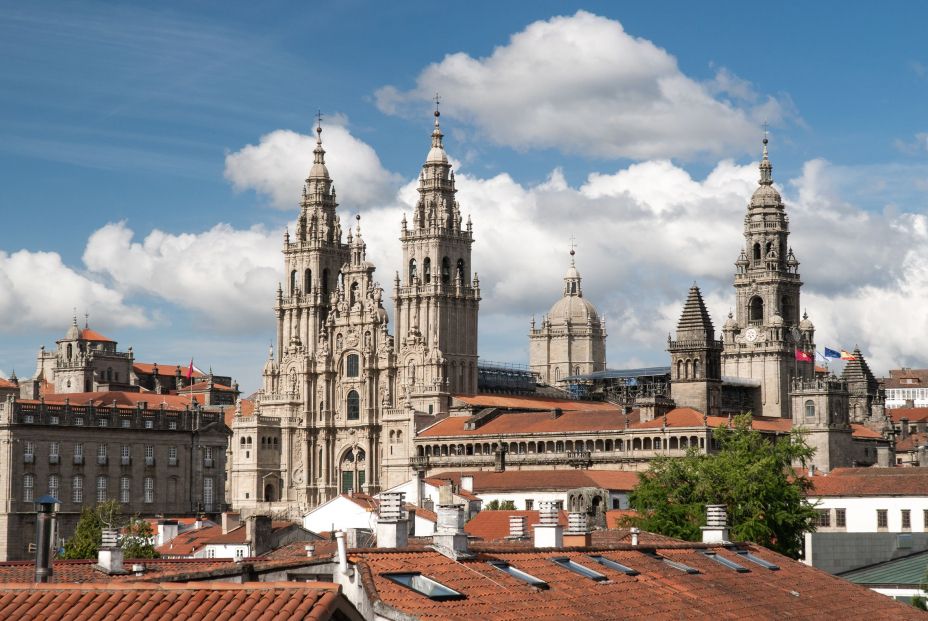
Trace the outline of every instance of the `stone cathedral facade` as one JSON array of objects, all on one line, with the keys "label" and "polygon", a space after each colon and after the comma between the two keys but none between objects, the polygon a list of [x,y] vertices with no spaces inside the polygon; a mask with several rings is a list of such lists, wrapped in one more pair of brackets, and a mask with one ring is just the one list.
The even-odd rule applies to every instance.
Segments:
[{"label": "stone cathedral facade", "polygon": [[403,216],[400,233],[404,260],[394,279],[395,333],[391,335],[381,287],[375,279],[375,267],[367,258],[360,220],[344,235],[337,205],[335,188],[326,166],[319,125],[312,169],[305,181],[294,237],[285,232],[283,247],[286,281],[278,286],[274,308],[277,330],[276,345],[269,354],[253,413],[235,412],[230,450],[229,497],[236,509],[294,516],[349,490],[373,493],[411,478],[410,459],[416,430],[448,414],[452,394],[476,392],[479,282],[471,267],[472,225],[464,222],[457,202],[454,173],[446,155],[436,110],[431,146],[419,177],[419,198],[410,223]]}]

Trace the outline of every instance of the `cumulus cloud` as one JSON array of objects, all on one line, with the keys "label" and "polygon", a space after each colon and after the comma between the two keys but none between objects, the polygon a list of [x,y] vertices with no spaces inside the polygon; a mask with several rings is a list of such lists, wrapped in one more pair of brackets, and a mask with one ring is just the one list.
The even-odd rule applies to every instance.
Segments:
[{"label": "cumulus cloud", "polygon": [[260,227],[239,231],[226,224],[219,224],[204,233],[174,234],[153,230],[140,242],[134,241],[134,233],[125,222],[108,224],[90,235],[83,257],[84,262],[91,271],[110,279],[118,290],[133,295],[142,294],[156,297],[209,318],[208,329],[246,329],[258,322],[270,322],[274,291],[282,270],[280,247],[283,238]]},{"label": "cumulus cloud", "polygon": [[5,319],[0,325],[0,331],[15,332],[27,329],[66,328],[75,309],[100,318],[100,326],[139,327],[148,324],[149,319],[140,307],[127,302],[123,293],[96,280],[64,264],[60,255],[53,252],[33,252],[21,250],[10,254],[0,251],[0,315]]},{"label": "cumulus cloud", "polygon": [[405,91],[386,85],[376,92],[377,106],[387,114],[399,114],[428,100],[438,91],[443,96],[443,112],[474,124],[489,141],[519,149],[550,148],[597,157],[655,158],[690,157],[743,151],[756,138],[759,123],[766,119],[775,124],[792,115],[790,102],[758,94],[749,83],[721,67],[713,80],[703,83],[682,73],[674,56],[649,41],[626,33],[619,22],[581,11],[574,15],[535,22],[511,37],[507,45],[497,47],[488,57],[475,58],[463,53],[452,54],[422,70],[413,89]]},{"label": "cumulus cloud", "polygon": [[[317,138],[281,128],[263,136],[256,145],[248,145],[226,156],[224,174],[237,190],[253,190],[268,196],[274,208],[293,210],[297,209],[303,183],[313,162],[313,153]],[[335,183],[339,202],[347,209],[352,210],[393,196],[401,180],[399,176],[385,169],[373,148],[353,136],[343,125],[329,123],[322,129],[327,167]]]}]

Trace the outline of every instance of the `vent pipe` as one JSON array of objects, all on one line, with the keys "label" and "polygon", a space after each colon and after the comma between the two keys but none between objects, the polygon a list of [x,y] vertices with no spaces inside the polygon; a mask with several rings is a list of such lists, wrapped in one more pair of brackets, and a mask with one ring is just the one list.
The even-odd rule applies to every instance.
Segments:
[{"label": "vent pipe", "polygon": [[639,544],[640,529],[636,527],[632,527],[630,530],[631,540],[631,545],[636,548]]},{"label": "vent pipe", "polygon": [[45,583],[50,582],[53,574],[51,559],[52,528],[54,520],[55,508],[59,501],[50,495],[44,495],[36,501],[37,514],[36,535],[35,583]]},{"label": "vent pipe", "polygon": [[339,572],[343,575],[348,575],[347,550],[345,540],[345,533],[342,531],[337,531],[335,534],[337,546],[337,551],[339,568]]},{"label": "vent pipe", "polygon": [[553,501],[544,501],[539,503],[540,510],[539,512],[540,522],[534,526],[534,544],[535,548],[559,548],[563,546],[563,531],[562,527],[558,522],[558,511]]},{"label": "vent pipe", "polygon": [[727,514],[725,505],[707,505],[706,509],[707,515],[706,526],[702,527],[702,539],[703,543],[727,543],[729,540],[729,530],[727,526]]}]

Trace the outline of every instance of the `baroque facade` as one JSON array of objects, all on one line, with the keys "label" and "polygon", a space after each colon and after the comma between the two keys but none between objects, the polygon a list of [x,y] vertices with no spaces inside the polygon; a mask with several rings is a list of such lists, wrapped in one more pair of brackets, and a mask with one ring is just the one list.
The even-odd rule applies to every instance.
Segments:
[{"label": "baroque facade", "polygon": [[400,227],[404,261],[394,280],[396,335],[390,334],[381,286],[374,279],[375,266],[368,260],[359,219],[344,241],[334,185],[326,166],[319,125],[312,169],[305,181],[294,239],[285,233],[283,251],[287,283],[278,287],[276,303],[277,341],[268,358],[253,414],[234,416],[229,483],[233,506],[244,511],[297,515],[346,491],[372,493],[407,480],[411,475],[409,462],[415,430],[448,413],[452,393],[477,392],[477,313],[480,297],[478,276],[471,277],[472,226],[463,220],[456,198],[455,177],[443,146],[443,138],[436,110],[430,149],[419,176],[419,198],[409,223],[404,216]]}]

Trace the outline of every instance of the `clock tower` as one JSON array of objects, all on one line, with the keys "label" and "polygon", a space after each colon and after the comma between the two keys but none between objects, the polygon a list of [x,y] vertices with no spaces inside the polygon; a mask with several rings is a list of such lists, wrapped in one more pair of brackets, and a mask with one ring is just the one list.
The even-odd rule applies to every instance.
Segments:
[{"label": "clock tower", "polygon": [[761,163],[759,186],[752,195],[744,221],[745,245],[735,263],[736,269],[734,284],[736,295],[735,312],[730,314],[723,328],[722,375],[756,380],[760,387],[754,410],[755,415],[790,417],[789,387],[794,377],[812,378],[815,362],[797,361],[796,350],[807,352],[814,357],[814,326],[805,314],[799,317],[801,280],[798,270],[799,263],[788,244],[789,222],[780,194],[773,186],[771,165],[765,136]]}]

